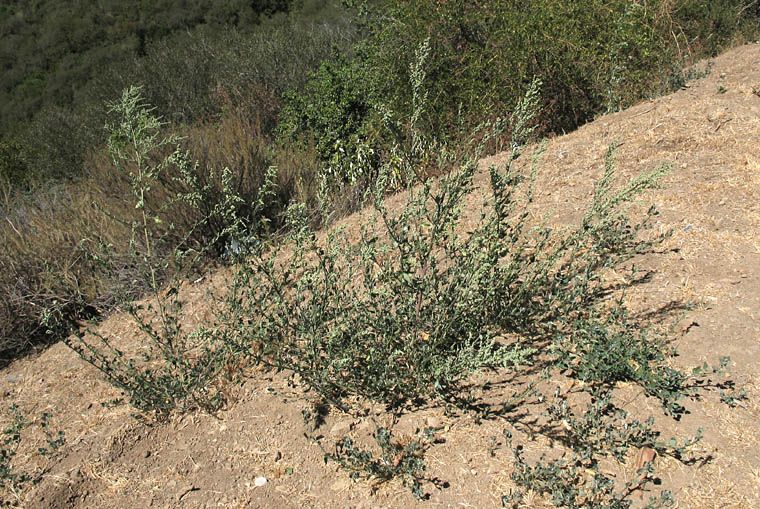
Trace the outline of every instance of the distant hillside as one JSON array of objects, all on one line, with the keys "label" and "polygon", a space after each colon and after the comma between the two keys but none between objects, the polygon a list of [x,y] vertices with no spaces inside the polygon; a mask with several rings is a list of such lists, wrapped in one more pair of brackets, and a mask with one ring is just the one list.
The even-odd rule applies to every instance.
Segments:
[{"label": "distant hillside", "polygon": [[101,0],[95,2],[79,0],[56,1],[52,0],[9,0],[0,5],[0,137],[4,135],[20,121],[28,120],[45,105],[68,105],[74,101],[78,89],[88,82],[93,73],[127,57],[144,54],[147,43],[200,25],[246,27],[258,24],[263,17],[290,10],[294,0],[171,0],[137,1]]}]

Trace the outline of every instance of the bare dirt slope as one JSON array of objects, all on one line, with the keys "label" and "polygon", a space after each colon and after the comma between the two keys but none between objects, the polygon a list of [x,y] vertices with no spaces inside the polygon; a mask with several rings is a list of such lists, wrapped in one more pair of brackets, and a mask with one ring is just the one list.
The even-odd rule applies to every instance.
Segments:
[{"label": "bare dirt slope", "polygon": [[[632,311],[657,317],[673,316],[672,303],[697,302],[696,308],[686,312],[677,345],[682,355],[674,361],[683,368],[729,355],[734,378],[750,397],[734,410],[718,402],[716,397],[687,403],[690,412],[678,426],[688,434],[703,426],[705,438],[695,451],[708,460],[687,467],[667,458],[658,458],[657,471],[663,488],[672,490],[681,507],[760,507],[760,226],[760,44],[750,44],[715,58],[711,74],[678,92],[602,118],[570,134],[549,141],[536,182],[538,206],[559,222],[576,220],[589,201],[594,180],[601,174],[606,148],[613,140],[622,143],[616,154],[621,175],[630,176],[664,161],[674,165],[663,186],[644,197],[661,211],[657,227],[676,230],[661,253],[635,261],[638,265],[658,271],[650,281],[629,290],[625,299]],[[378,485],[368,481],[353,481],[333,463],[325,465],[322,451],[303,437],[308,430],[300,412],[310,406],[302,388],[288,386],[288,376],[252,369],[245,381],[229,389],[234,402],[216,417],[200,414],[185,415],[166,424],[149,426],[131,417],[128,405],[109,405],[122,395],[102,381],[98,373],[61,343],[34,358],[19,360],[1,372],[2,408],[15,402],[30,419],[51,412],[50,430],[65,430],[66,443],[52,460],[35,453],[46,441],[33,425],[28,428],[13,463],[15,470],[42,474],[42,481],[17,495],[26,507],[449,507],[499,507],[501,496],[515,487],[510,479],[512,456],[499,439],[506,424],[497,420],[478,423],[468,416],[449,417],[439,408],[421,409],[392,424],[390,416],[370,409],[370,416],[403,437],[426,425],[436,427],[439,440],[426,455],[429,476],[447,483],[445,487],[426,486],[430,499],[418,502],[399,481]],[[370,419],[356,419],[333,410],[318,431],[328,440],[349,434],[366,436],[372,429]],[[112,316],[101,329],[123,345],[134,348],[134,327],[122,316]],[[636,415],[663,415],[639,393],[632,391],[629,408]],[[205,315],[202,288],[188,289],[190,314]],[[636,470],[634,458],[614,473],[619,480],[629,479]],[[527,449],[540,450],[551,445],[545,438],[524,439]],[[538,498],[527,501],[532,506],[543,506],[546,502]],[[256,487],[255,478],[264,476],[269,482]],[[666,433],[674,424],[659,418]],[[360,218],[352,216],[345,223],[353,227]],[[497,155],[483,165],[505,158]],[[485,173],[477,178],[485,185]]]}]

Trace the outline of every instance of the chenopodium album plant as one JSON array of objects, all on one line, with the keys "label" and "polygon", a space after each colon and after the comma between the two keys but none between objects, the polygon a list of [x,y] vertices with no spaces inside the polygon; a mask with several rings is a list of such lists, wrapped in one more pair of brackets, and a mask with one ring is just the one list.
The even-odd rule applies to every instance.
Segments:
[{"label": "chenopodium album plant", "polygon": [[[165,208],[181,202],[200,210],[199,202],[208,196],[208,189],[197,180],[197,167],[180,148],[176,137],[160,138],[162,123],[142,100],[139,87],[130,87],[124,91],[120,101],[111,105],[110,113],[116,117],[116,122],[108,126],[110,133],[108,147],[117,170],[128,175],[135,205],[135,216],[126,218],[115,217],[107,211],[102,212],[131,228],[131,239],[126,250],[85,239],[81,245],[95,263],[115,272],[125,262],[132,265],[133,280],[118,282],[120,275],[114,274],[112,279],[119,284],[119,305],[131,316],[141,335],[139,353],[125,354],[113,339],[91,328],[84,334],[74,327],[75,334],[66,341],[82,358],[100,370],[111,384],[126,391],[134,407],[164,416],[174,408],[191,405],[213,410],[221,404],[220,395],[214,391],[214,380],[228,361],[241,352],[222,328],[207,328],[203,324],[191,331],[182,326],[183,313],[179,290],[184,278],[192,272],[186,269],[196,266],[218,242],[243,236],[244,224],[236,213],[239,199],[232,190],[232,175],[228,168],[219,175],[225,192],[218,202],[203,204],[209,212],[186,231],[176,231],[173,225],[163,225],[162,213]],[[148,198],[172,164],[179,189],[183,189],[156,211],[147,206]],[[207,245],[199,248],[191,240],[195,228],[205,227],[211,220],[225,225]],[[263,186],[256,204],[252,204],[254,216],[264,208],[263,201],[272,188]],[[144,304],[137,301],[136,287],[147,289]],[[175,145],[176,150],[163,158],[161,153]],[[55,310],[48,313],[48,321],[55,318]]]},{"label": "chenopodium album plant", "polygon": [[[611,193],[612,165],[597,187],[597,194],[580,227],[559,235],[544,227],[530,227],[524,205],[532,200],[531,181],[516,163],[532,132],[530,121],[538,104],[539,83],[535,81],[511,118],[482,126],[486,134],[466,158],[440,161],[441,167],[457,168],[435,182],[428,181],[407,189],[405,205],[397,212],[386,205],[387,190],[402,165],[384,166],[368,198],[375,212],[362,224],[360,240],[352,242],[341,227],[319,234],[310,227],[304,205],[293,205],[288,211],[289,232],[286,241],[276,246],[259,246],[239,269],[230,299],[243,309],[243,334],[259,347],[260,359],[276,367],[292,370],[330,402],[343,406],[347,396],[369,398],[396,407],[434,397],[451,399],[464,376],[481,367],[520,367],[530,362],[537,349],[537,338],[569,311],[584,313],[598,301],[600,273],[649,245],[637,239],[640,226],[630,226],[618,206],[653,185],[663,169],[644,175],[617,193]],[[465,199],[474,191],[473,181],[485,142],[508,129],[513,134],[512,152],[505,165],[490,167],[490,192],[484,198],[482,212],[474,228],[463,232]],[[506,341],[518,335],[521,341]]]}]

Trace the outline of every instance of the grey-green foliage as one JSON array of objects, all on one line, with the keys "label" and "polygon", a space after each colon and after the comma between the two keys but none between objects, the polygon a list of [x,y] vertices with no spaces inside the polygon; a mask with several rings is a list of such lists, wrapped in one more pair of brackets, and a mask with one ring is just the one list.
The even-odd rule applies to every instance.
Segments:
[{"label": "grey-green foliage", "polygon": [[[327,399],[339,405],[348,396],[360,396],[397,406],[434,397],[449,398],[456,392],[457,384],[472,371],[484,367],[516,368],[529,363],[537,348],[536,337],[553,331],[560,316],[587,312],[598,302],[600,272],[650,245],[639,239],[641,225],[631,225],[619,208],[637,194],[653,186],[663,169],[640,176],[619,192],[611,192],[612,160],[597,187],[595,198],[580,226],[560,234],[545,228],[531,228],[525,205],[533,199],[529,172],[516,163],[531,133],[530,118],[536,111],[539,83],[535,81],[512,117],[482,126],[472,150],[460,160],[442,150],[438,166],[457,168],[436,182],[429,181],[407,189],[405,206],[398,210],[390,209],[383,200],[399,172],[407,172],[406,182],[412,181],[414,163],[425,144],[415,143],[410,150],[397,150],[399,161],[384,165],[368,197],[375,212],[362,225],[359,241],[351,240],[342,229],[332,229],[322,236],[312,229],[303,205],[294,205],[288,210],[290,232],[281,244],[255,250],[251,259],[240,266],[230,300],[243,306],[242,316],[251,317],[242,333],[259,346],[262,360],[277,367],[292,370]],[[505,164],[489,168],[490,184],[478,222],[470,231],[462,231],[467,196],[474,192],[474,177],[486,142],[508,129],[514,135],[513,151]],[[515,343],[505,342],[505,337],[516,334],[522,338]],[[424,94],[414,94],[422,102],[417,107],[424,107]]]},{"label": "grey-green foliage", "polygon": [[[240,199],[232,192],[231,173],[227,168],[221,172],[222,198],[211,203],[204,202],[209,196],[207,187],[197,179],[197,167],[179,147],[165,156],[166,149],[178,143],[177,137],[162,137],[160,120],[143,101],[138,86],[124,90],[122,99],[110,107],[117,119],[110,127],[109,148],[116,168],[128,174],[136,211],[132,217],[114,218],[129,225],[132,233],[127,252],[121,252],[114,246],[82,241],[82,249],[107,272],[116,271],[125,263],[133,265],[129,279],[120,282],[118,273],[111,278],[121,285],[116,291],[119,306],[131,316],[137,332],[146,342],[140,354],[127,355],[113,339],[93,329],[86,333],[76,331],[65,342],[85,360],[100,370],[109,382],[126,391],[134,407],[164,416],[173,409],[196,405],[211,411],[223,403],[212,385],[219,372],[238,351],[223,330],[204,323],[191,330],[183,327],[183,301],[178,294],[183,280],[212,247],[225,239],[241,237],[246,223],[236,215]],[[191,228],[177,232],[172,224],[164,224],[163,211],[178,202],[206,212]],[[169,165],[175,167],[180,190],[159,207],[149,207],[151,196]],[[212,220],[220,224],[206,246],[190,242],[195,229],[206,227]],[[148,290],[144,302],[136,302],[135,287]],[[261,199],[250,205],[255,218],[264,206]],[[48,325],[61,316],[51,309],[45,317]],[[267,194],[267,184],[261,191],[262,200]]]},{"label": "grey-green foliage", "polygon": [[[573,411],[567,401],[567,397],[557,392],[546,413],[550,423],[557,428],[546,433],[567,448],[560,457],[548,458],[546,453],[532,465],[524,458],[522,445],[512,446],[512,434],[506,429],[504,433],[513,451],[515,468],[511,478],[522,488],[503,497],[502,502],[505,507],[517,507],[528,489],[540,494],[547,494],[556,507],[625,509],[632,506],[631,494],[653,483],[654,466],[651,461],[641,465],[634,478],[624,483],[616,483],[614,478],[602,470],[601,461],[608,456],[622,463],[630,449],[648,448],[660,455],[667,455],[684,462],[690,448],[702,439],[701,427],[695,437],[680,442],[675,438],[665,441],[660,440],[660,433],[653,428],[654,419],[650,417],[644,421],[629,418],[628,414],[613,403],[611,390],[607,388],[591,388],[591,401],[583,412]],[[674,501],[671,493],[664,489],[658,497],[651,496],[647,508],[673,506]]]},{"label": "grey-green foliage", "polygon": [[334,453],[325,452],[325,462],[332,460],[351,472],[350,477],[354,479],[361,477],[372,478],[376,481],[385,482],[397,477],[401,478],[404,485],[410,489],[415,497],[423,499],[424,493],[423,488],[424,474],[426,467],[424,461],[424,453],[432,444],[434,437],[433,429],[429,428],[419,431],[416,439],[411,439],[405,444],[393,441],[392,433],[389,429],[378,427],[373,436],[380,449],[380,455],[376,458],[372,452],[358,448],[349,437],[345,437],[336,444]]}]

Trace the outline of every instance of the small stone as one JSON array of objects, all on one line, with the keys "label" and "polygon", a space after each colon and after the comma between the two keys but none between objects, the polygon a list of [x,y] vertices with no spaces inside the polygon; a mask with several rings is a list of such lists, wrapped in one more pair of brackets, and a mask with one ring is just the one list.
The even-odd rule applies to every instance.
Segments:
[{"label": "small stone", "polygon": [[350,431],[351,425],[351,421],[347,420],[345,421],[339,422],[334,425],[331,430],[331,434],[336,435],[340,434],[344,434]]},{"label": "small stone", "polygon": [[9,383],[17,383],[23,380],[23,376],[9,375],[6,378]]},{"label": "small stone", "polygon": [[342,491],[346,489],[350,486],[350,481],[345,479],[340,479],[332,484],[331,486],[331,490],[336,491]]},{"label": "small stone", "polygon": [[257,477],[256,477],[254,481],[254,485],[257,487],[262,487],[267,484],[268,481],[266,477],[261,476]]},{"label": "small stone", "polygon": [[431,416],[426,418],[425,422],[427,427],[432,428],[436,430],[441,429],[441,426],[442,427],[440,418]]}]

